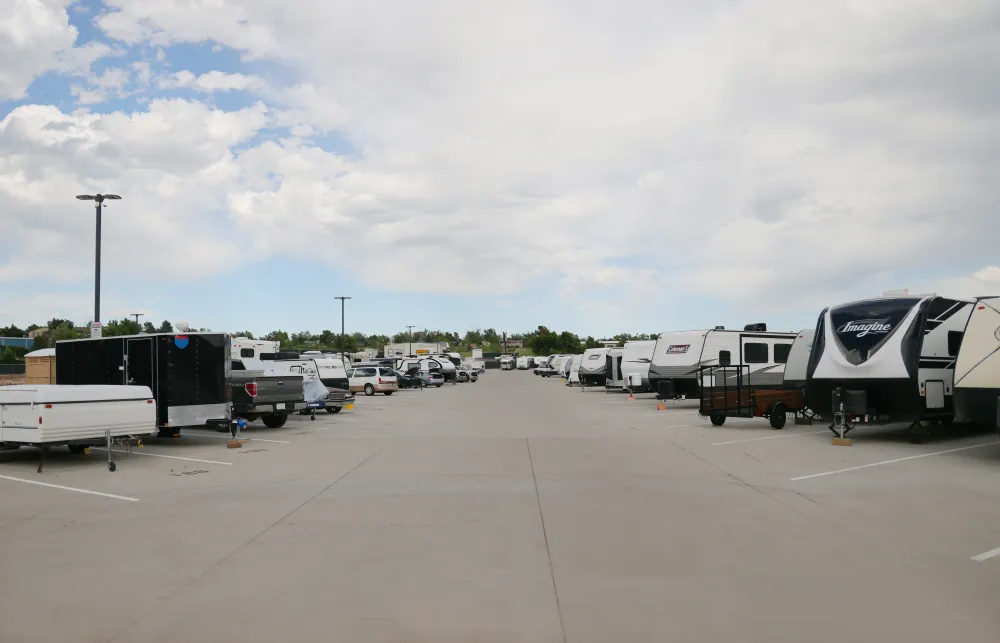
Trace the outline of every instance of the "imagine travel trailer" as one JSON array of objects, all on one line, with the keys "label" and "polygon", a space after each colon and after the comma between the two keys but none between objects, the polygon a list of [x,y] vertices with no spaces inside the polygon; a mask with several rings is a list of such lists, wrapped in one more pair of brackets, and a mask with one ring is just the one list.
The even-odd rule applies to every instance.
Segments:
[{"label": "imagine travel trailer", "polygon": [[951,418],[954,413],[952,389],[956,362],[964,331],[977,302],[929,295],[877,298],[849,303],[825,309],[819,316],[807,372],[806,405],[824,416],[833,409],[832,392],[840,387],[851,392],[848,412],[855,416],[867,415],[869,422],[910,421]]},{"label": "imagine travel trailer", "polygon": [[956,420],[976,423],[1000,428],[1000,297],[985,297],[977,301],[965,328],[955,367],[954,380],[954,404]]},{"label": "imagine travel trailer", "polygon": [[604,386],[606,378],[606,357],[610,349],[606,347],[594,348],[586,349],[581,360],[579,368],[579,376],[580,382],[583,387],[590,386]]},{"label": "imagine travel trailer", "polygon": [[784,368],[782,388],[795,389],[804,389],[806,384],[806,375],[815,332],[814,328],[800,330],[793,342]]},{"label": "imagine travel trailer", "polygon": [[741,330],[712,329],[661,333],[657,339],[649,369],[649,385],[662,398],[696,397],[699,393],[698,373],[702,366],[748,366],[749,373],[746,385],[756,388],[774,388],[782,386],[785,362],[797,333],[779,332],[767,332],[765,324],[752,324]]},{"label": "imagine travel trailer", "polygon": [[654,349],[656,344],[656,340],[639,340],[626,342],[623,349],[623,356],[621,368],[626,387],[635,392],[651,390],[649,383],[649,371]]}]

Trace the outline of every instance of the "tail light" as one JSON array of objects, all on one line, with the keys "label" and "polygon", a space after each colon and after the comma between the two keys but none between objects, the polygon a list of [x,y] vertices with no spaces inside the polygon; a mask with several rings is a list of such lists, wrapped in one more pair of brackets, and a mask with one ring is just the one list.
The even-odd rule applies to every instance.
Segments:
[{"label": "tail light", "polygon": [[381,384],[382,384],[382,380],[380,376],[378,379],[378,383]]},{"label": "tail light", "polygon": [[231,400],[232,386],[228,381],[225,385],[225,397],[227,401]]},{"label": "tail light", "polygon": [[248,395],[252,397],[256,397],[258,393],[258,384],[255,382],[245,383],[245,390]]}]

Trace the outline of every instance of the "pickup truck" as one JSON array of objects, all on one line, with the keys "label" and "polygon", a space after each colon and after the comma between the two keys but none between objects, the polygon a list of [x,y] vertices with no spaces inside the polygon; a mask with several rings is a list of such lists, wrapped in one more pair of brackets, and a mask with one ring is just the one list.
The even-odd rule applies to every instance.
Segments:
[{"label": "pickup truck", "polygon": [[250,422],[260,418],[268,428],[279,428],[286,423],[289,413],[304,405],[303,378],[298,375],[265,375],[263,370],[248,370],[243,360],[232,360],[230,382],[231,388],[232,414],[234,418],[242,418]]}]

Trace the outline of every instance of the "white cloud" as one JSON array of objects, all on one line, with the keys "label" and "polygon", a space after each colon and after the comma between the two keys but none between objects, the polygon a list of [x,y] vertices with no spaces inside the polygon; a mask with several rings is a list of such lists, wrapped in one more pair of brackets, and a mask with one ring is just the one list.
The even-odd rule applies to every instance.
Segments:
[{"label": "white cloud", "polygon": [[75,193],[118,192],[124,200],[110,204],[104,215],[104,268],[117,274],[156,275],[165,282],[198,279],[238,266],[249,258],[240,252],[241,241],[228,223],[224,209],[226,192],[236,187],[240,169],[231,148],[248,140],[267,123],[267,110],[261,105],[226,113],[198,103],[176,100],[151,101],[147,111],[134,114],[114,113],[100,115],[83,112],[66,114],[51,106],[26,106],[15,109],[0,124],[0,211],[4,212],[5,235],[0,240],[0,283],[45,280],[66,283],[87,282],[92,261],[93,211],[88,205],[74,200]]},{"label": "white cloud", "polygon": [[0,4],[0,62],[0,100],[23,98],[27,88],[37,75],[57,65],[61,53],[70,50],[77,37],[77,30],[69,24],[66,8],[71,0],[18,0]]},{"label": "white cloud", "polygon": [[[956,260],[985,266],[996,258],[991,240],[1000,197],[993,186],[1000,156],[1000,97],[993,82],[1000,69],[1000,5],[990,0],[811,3],[797,1],[540,3],[516,0],[491,7],[455,0],[372,4],[304,0],[293,12],[277,1],[108,0],[113,10],[98,21],[108,34],[129,43],[215,42],[288,67],[289,87],[266,89],[261,79],[243,74],[180,72],[166,81],[207,92],[241,88],[265,93],[273,108],[234,118],[189,103],[166,116],[154,102],[150,112],[99,119],[51,114],[53,125],[36,124],[26,163],[69,141],[95,155],[98,170],[65,169],[67,176],[124,183],[132,163],[147,169],[150,194],[180,194],[196,186],[206,212],[219,215],[224,236],[245,237],[256,256],[299,251],[302,237],[333,245],[350,237],[352,252],[323,252],[323,259],[382,286],[452,292],[512,292],[547,277],[569,298],[601,287],[650,284],[648,297],[664,302],[679,295],[726,299],[747,310],[816,306],[894,286],[911,269],[941,273]],[[267,122],[290,128],[291,138],[231,152]],[[46,196],[19,165],[7,180],[27,203]],[[339,155],[310,146],[308,136],[335,132],[348,150]],[[431,256],[439,267],[433,280],[406,269]],[[185,155],[172,139],[179,137],[192,147]],[[114,164],[109,149],[125,156]],[[35,162],[35,172],[55,171]]]},{"label": "white cloud", "polygon": [[107,68],[100,74],[88,74],[86,78],[87,86],[83,86],[76,84],[72,85],[70,89],[71,94],[77,97],[78,103],[82,105],[89,105],[103,102],[112,97],[127,97],[126,85],[130,82],[132,75],[128,69],[120,68]]},{"label": "white cloud", "polygon": [[259,91],[265,89],[266,85],[263,80],[255,76],[233,73],[226,73],[215,70],[196,76],[191,71],[184,70],[157,79],[157,85],[162,89],[188,88],[207,93],[221,91]]},{"label": "white cloud", "polygon": [[1000,266],[992,265],[978,270],[970,275],[940,279],[933,283],[931,291],[947,296],[971,298],[979,296],[1000,295]]}]

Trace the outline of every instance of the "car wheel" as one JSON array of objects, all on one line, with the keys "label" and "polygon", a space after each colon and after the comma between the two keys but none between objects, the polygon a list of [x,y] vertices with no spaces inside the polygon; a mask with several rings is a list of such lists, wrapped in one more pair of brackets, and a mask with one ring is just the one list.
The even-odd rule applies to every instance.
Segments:
[{"label": "car wheel", "polygon": [[375,394],[375,390],[373,385],[371,384],[365,384],[364,387],[364,394],[367,396],[372,396]]},{"label": "car wheel", "polygon": [[385,397],[386,396],[388,396],[392,395],[393,392],[391,391],[388,391],[384,392]]},{"label": "car wheel", "polygon": [[434,385],[439,388],[442,387],[443,384],[439,384],[441,383]]},{"label": "car wheel", "polygon": [[338,413],[342,410],[343,407],[326,407],[326,411],[329,413],[333,414]]}]

